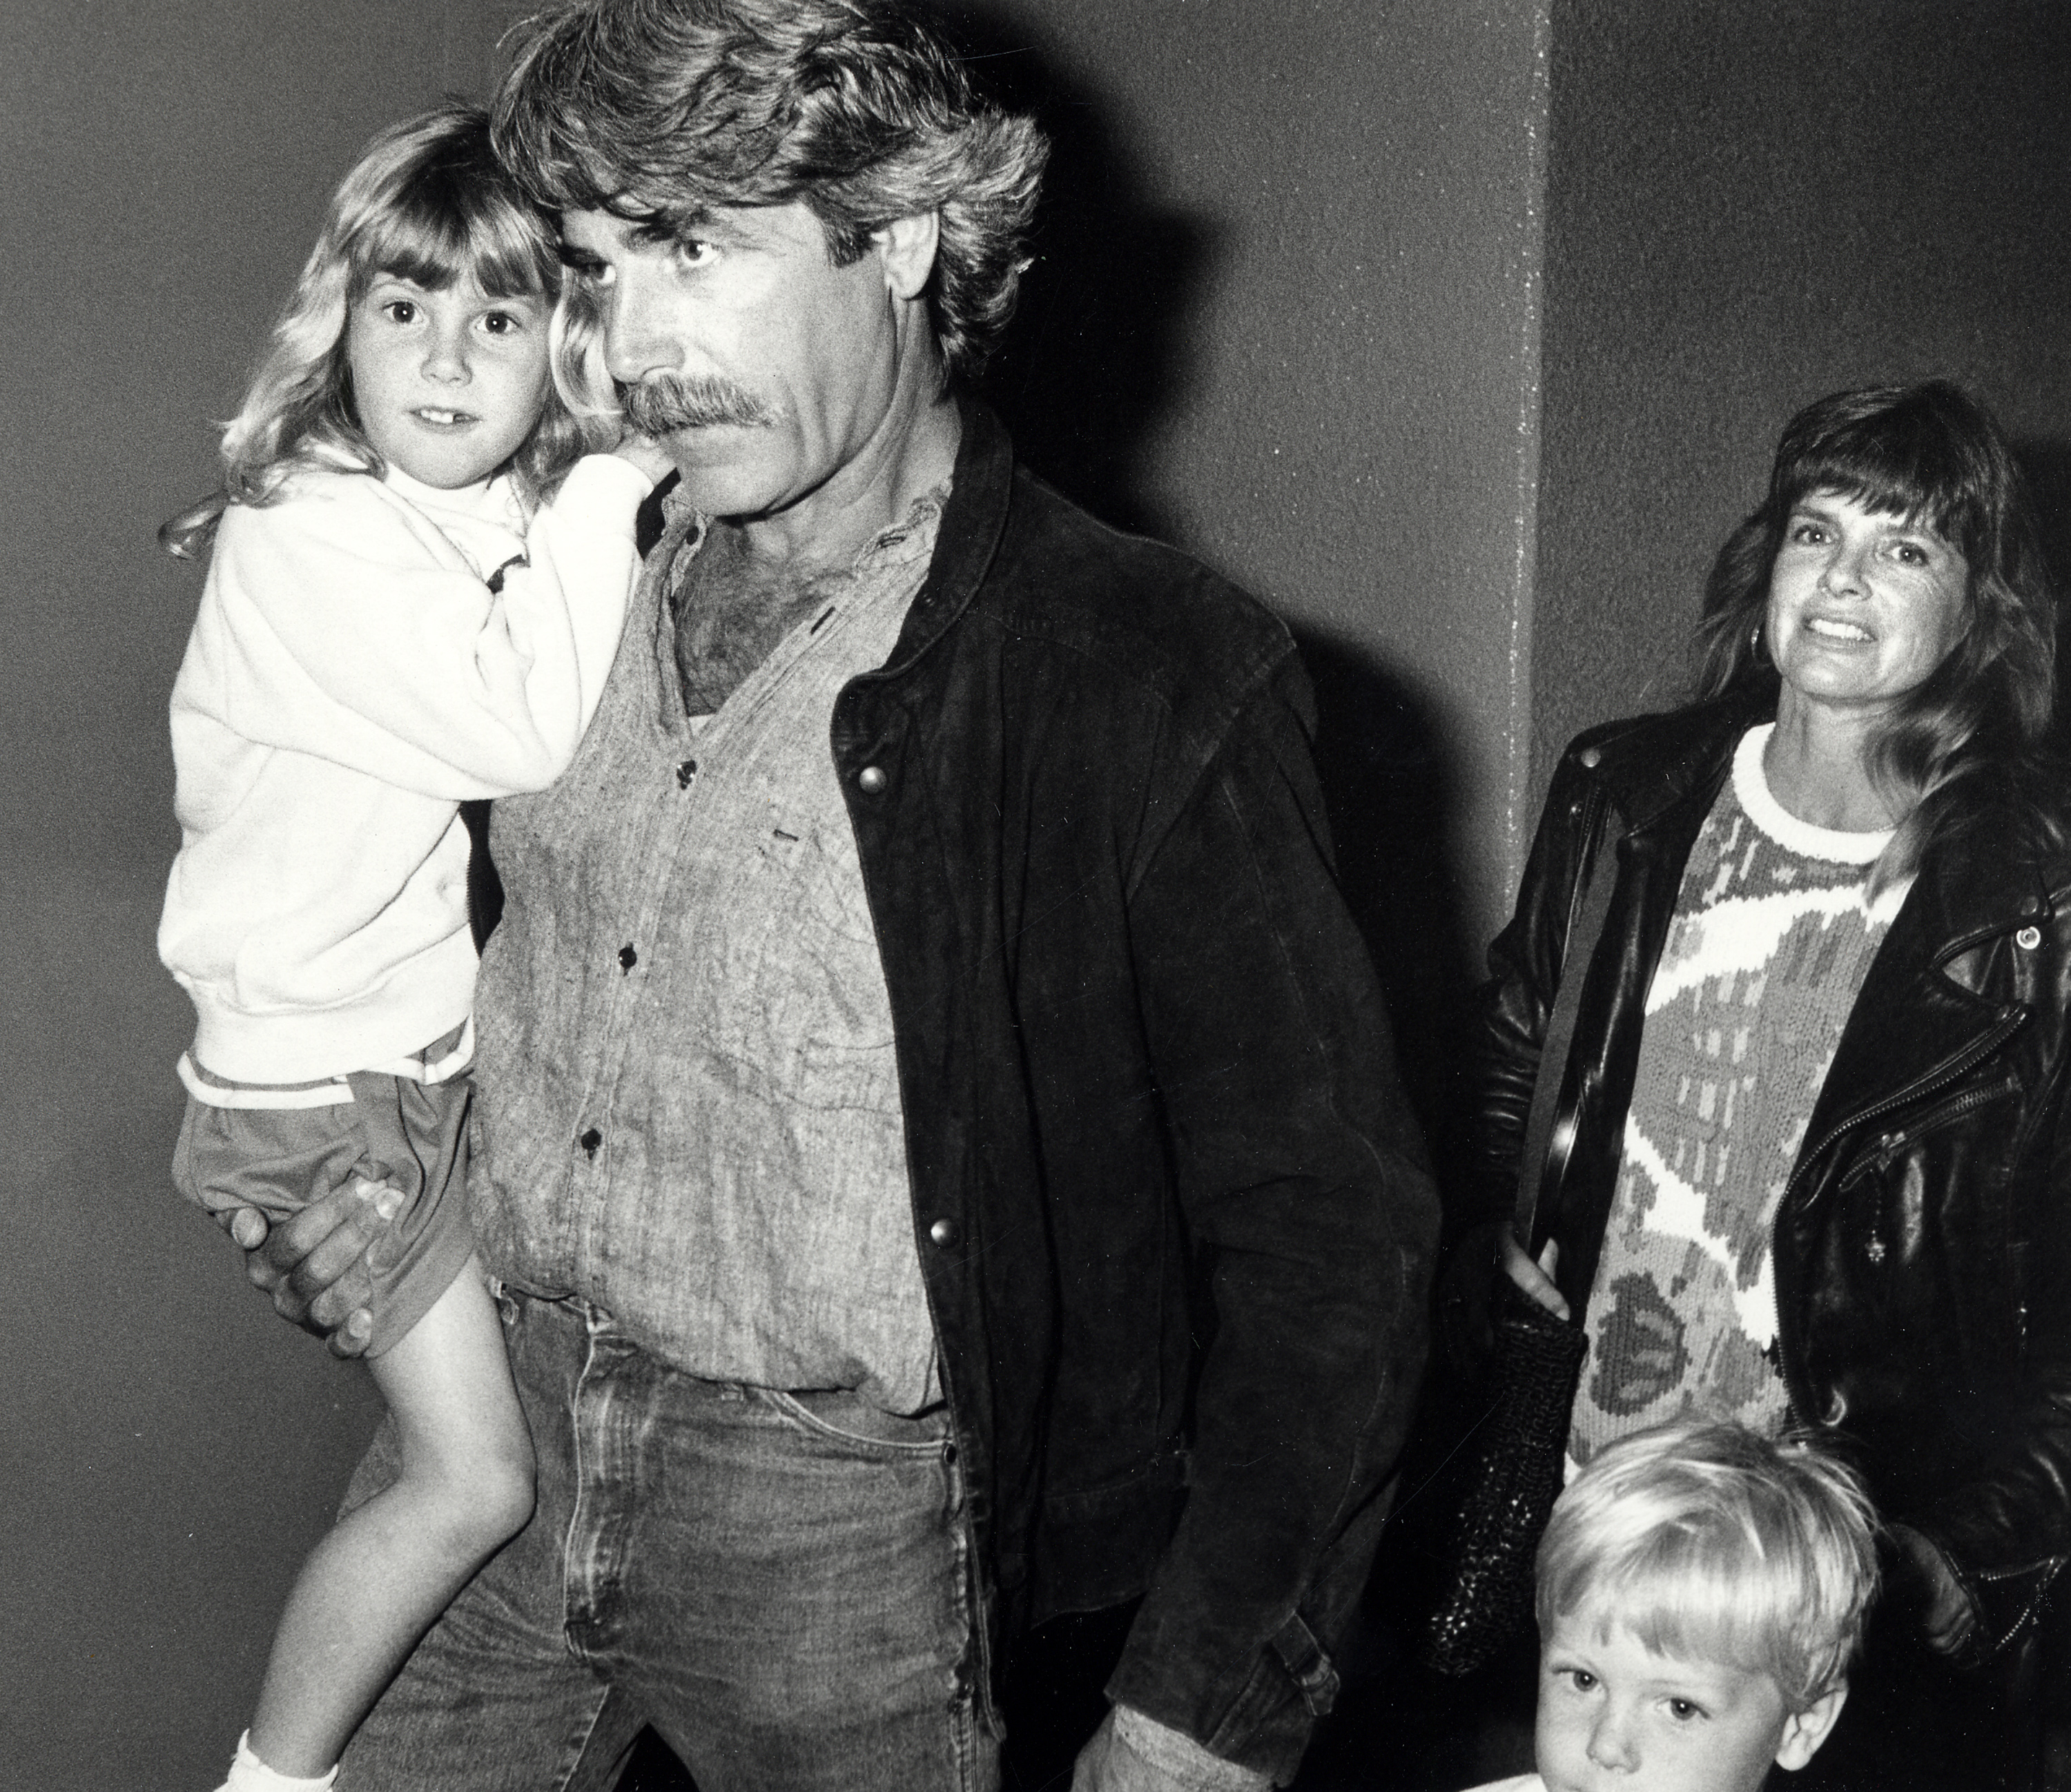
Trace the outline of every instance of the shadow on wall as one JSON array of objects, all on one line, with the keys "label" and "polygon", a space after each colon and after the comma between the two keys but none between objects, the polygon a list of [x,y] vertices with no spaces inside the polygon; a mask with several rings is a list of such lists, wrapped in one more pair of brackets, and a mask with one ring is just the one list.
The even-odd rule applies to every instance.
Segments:
[{"label": "shadow on wall", "polygon": [[1454,871],[1459,804],[1456,777],[1442,750],[1434,716],[1409,686],[1359,646],[1297,632],[1315,691],[1318,716],[1316,756],[1347,900],[1372,953],[1388,999],[1400,1068],[1413,1103],[1426,1130],[1442,1191],[1463,1187],[1474,1012],[1483,942],[1465,934],[1469,908]]},{"label": "shadow on wall", "polygon": [[[1098,100],[1041,48],[1041,35],[1004,9],[959,15],[958,27],[986,84],[1012,109],[1033,113],[1048,131],[1053,147],[1028,270],[1015,319],[984,383],[1027,463],[1092,513],[1123,527],[1173,540],[1176,534],[1146,492],[1145,459],[1161,428],[1198,396],[1189,323],[1196,296],[1215,271],[1227,238],[1216,218],[1178,214],[1155,204],[1118,133],[1102,122]],[[1380,970],[1412,1096],[1444,1171],[1457,1161],[1462,1117],[1458,1068],[1480,945],[1460,934],[1466,906],[1452,874],[1460,793],[1431,712],[1400,677],[1360,646],[1302,632],[1300,643],[1319,704],[1318,757],[1346,893]]]},{"label": "shadow on wall", "polygon": [[1160,208],[1095,96],[1040,47],[1043,35],[1003,9],[961,14],[956,23],[982,82],[1011,110],[1033,114],[1048,133],[1052,149],[1015,318],[982,386],[1006,422],[1021,459],[1093,514],[1124,529],[1171,539],[1170,524],[1146,496],[1142,474],[1145,449],[1159,428],[1191,396],[1196,375],[1188,356],[1190,303],[1216,260],[1219,233],[1215,220]]},{"label": "shadow on wall", "polygon": [[2015,441],[2014,452],[2029,483],[2044,556],[2058,594],[2060,607],[2058,638],[2059,714],[2057,735],[2062,743],[2071,732],[2066,724],[2065,691],[2071,686],[2071,440],[2026,438]]}]

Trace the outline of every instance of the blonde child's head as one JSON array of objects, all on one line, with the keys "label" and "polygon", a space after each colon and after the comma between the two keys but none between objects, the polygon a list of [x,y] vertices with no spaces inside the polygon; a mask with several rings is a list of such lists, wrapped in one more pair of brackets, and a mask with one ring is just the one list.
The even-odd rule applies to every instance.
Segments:
[{"label": "blonde child's head", "polygon": [[1770,1441],[1735,1425],[1682,1423],[1626,1437],[1597,1456],[1558,1500],[1539,1552],[1536,1605],[1543,1648],[1537,1733],[1540,1771],[1554,1792],[1611,1784],[1644,1785],[1650,1792],[1756,1792],[1773,1761],[1794,1769],[1811,1758],[1837,1717],[1877,1578],[1875,1515],[1854,1474],[1806,1441]]},{"label": "blonde child's head", "polygon": [[383,129],[371,140],[331,198],[320,232],[221,445],[224,491],[167,525],[161,537],[174,553],[190,552],[206,540],[224,503],[267,503],[291,470],[311,464],[383,473],[388,461],[355,399],[351,348],[356,314],[379,282],[401,281],[432,295],[458,293],[530,307],[541,326],[535,407],[506,463],[529,501],[542,497],[586,447],[607,445],[619,433],[616,411],[589,328],[562,302],[563,273],[554,227],[494,158],[482,109],[455,100]]}]

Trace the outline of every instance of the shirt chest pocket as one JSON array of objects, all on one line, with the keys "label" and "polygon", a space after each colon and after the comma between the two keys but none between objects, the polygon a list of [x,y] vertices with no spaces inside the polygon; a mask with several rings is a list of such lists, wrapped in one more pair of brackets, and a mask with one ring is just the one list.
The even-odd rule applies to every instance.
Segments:
[{"label": "shirt chest pocket", "polygon": [[[778,938],[810,947],[814,939],[839,941],[850,949],[867,948],[874,957],[877,948],[859,862],[844,817],[835,827],[771,806],[767,829],[754,843],[755,862],[751,874],[753,892],[777,930]],[[810,937],[798,938],[800,929]]]}]

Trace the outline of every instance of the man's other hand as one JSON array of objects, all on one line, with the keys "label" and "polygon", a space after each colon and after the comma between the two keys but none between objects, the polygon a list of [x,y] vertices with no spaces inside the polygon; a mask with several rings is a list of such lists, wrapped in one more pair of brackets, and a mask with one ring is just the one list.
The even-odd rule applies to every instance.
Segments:
[{"label": "man's other hand", "polygon": [[372,1278],[367,1260],[369,1249],[383,1240],[405,1197],[401,1189],[355,1177],[285,1220],[273,1224],[256,1208],[236,1209],[221,1217],[225,1229],[246,1254],[247,1277],[269,1296],[280,1316],[324,1339],[334,1355],[355,1358],[364,1351],[371,1334]]}]

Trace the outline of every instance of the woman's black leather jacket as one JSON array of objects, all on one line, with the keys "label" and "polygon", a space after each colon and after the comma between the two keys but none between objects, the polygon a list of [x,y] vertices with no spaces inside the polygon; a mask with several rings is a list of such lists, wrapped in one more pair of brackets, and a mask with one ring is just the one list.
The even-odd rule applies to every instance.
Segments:
[{"label": "woman's black leather jacket", "polygon": [[[2026,1633],[2071,1548],[2071,1137],[2063,1112],[2071,1038],[2071,857],[2039,843],[2033,819],[1987,795],[1958,850],[1931,849],[1858,994],[1774,1226],[1781,1364],[1794,1417],[1827,1432],[1864,1472],[1884,1516],[1925,1534],[1947,1557],[1979,1614],[1972,1652],[1987,1655]],[[1482,1212],[1491,1219],[1514,1212],[1518,1160],[1565,948],[1594,854],[1617,853],[1617,883],[1584,990],[1540,1190],[1533,1252],[1550,1236],[1560,1243],[1557,1281],[1577,1313],[1589,1295],[1614,1190],[1650,985],[1693,840],[1725,777],[1738,736],[1765,712],[1724,699],[1675,713],[1603,726],[1577,738],[1557,767],[1511,923],[1492,946],[1478,1167]]]}]

